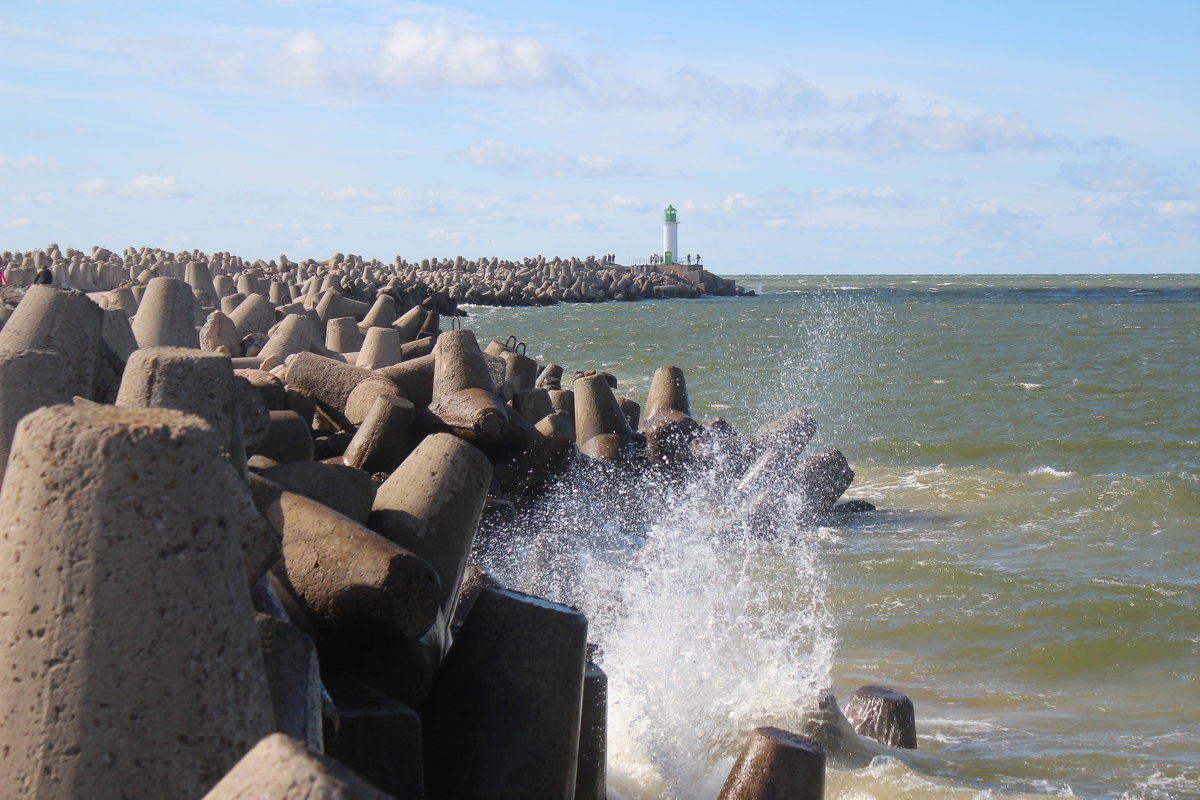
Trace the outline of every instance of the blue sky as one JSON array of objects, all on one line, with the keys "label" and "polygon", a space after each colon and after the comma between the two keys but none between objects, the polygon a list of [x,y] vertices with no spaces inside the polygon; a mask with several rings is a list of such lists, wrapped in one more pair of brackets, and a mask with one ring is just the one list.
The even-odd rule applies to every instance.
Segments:
[{"label": "blue sky", "polygon": [[337,251],[376,257],[575,255],[615,253],[622,262],[659,248],[661,210],[669,203],[680,209],[680,247],[720,273],[1029,272],[1200,272],[1200,2],[810,3],[534,2],[432,4],[292,1],[200,4],[31,2],[11,5],[0,16],[0,249],[151,246],[231,252],[252,258],[325,258]]}]

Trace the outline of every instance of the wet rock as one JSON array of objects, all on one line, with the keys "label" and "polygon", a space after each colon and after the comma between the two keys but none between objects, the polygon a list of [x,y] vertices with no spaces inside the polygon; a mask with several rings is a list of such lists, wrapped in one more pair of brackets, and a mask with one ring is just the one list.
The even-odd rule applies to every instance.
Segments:
[{"label": "wet rock", "polygon": [[824,749],[803,736],[772,727],[758,727],[752,732],[730,773],[717,800],[822,800],[824,792],[825,754]]},{"label": "wet rock", "polygon": [[893,688],[875,685],[858,687],[847,706],[845,715],[858,733],[893,747],[915,749],[917,744],[914,707],[910,699],[903,693]]}]

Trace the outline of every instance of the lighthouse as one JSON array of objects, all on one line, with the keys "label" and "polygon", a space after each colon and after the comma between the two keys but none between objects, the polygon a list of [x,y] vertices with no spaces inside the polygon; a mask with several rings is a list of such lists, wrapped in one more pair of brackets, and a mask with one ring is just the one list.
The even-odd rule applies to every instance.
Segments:
[{"label": "lighthouse", "polygon": [[664,210],[663,219],[663,260],[666,265],[675,264],[675,257],[678,251],[678,231],[677,210],[670,205]]}]

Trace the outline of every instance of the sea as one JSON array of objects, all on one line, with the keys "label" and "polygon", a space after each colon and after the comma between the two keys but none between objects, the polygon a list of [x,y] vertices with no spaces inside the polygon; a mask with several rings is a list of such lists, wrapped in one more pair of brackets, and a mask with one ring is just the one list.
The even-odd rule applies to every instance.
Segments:
[{"label": "sea", "polygon": [[617,393],[643,403],[656,367],[683,368],[694,417],[722,417],[743,435],[796,407],[806,408],[819,425],[809,451],[837,447],[857,474],[845,497],[869,500],[876,510],[765,533],[737,517],[729,476],[700,475],[654,484],[563,474],[534,510],[497,523],[477,558],[502,581],[583,609],[608,682],[608,788],[612,800],[714,799],[750,730],[765,724],[795,731],[810,725],[818,693],[831,688],[843,708],[856,687],[875,683],[904,691],[916,707],[918,749],[893,749],[842,730],[827,738],[826,799],[873,800],[1064,797],[1154,800],[1200,798],[1200,275],[731,276],[758,296],[523,308],[469,308],[465,323],[483,343],[515,337],[532,357],[574,370],[603,369],[618,377]]}]

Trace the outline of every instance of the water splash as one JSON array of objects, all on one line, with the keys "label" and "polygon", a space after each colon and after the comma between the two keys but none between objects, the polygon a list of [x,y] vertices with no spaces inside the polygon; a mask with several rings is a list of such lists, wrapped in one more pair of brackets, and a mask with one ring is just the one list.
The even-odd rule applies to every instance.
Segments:
[{"label": "water splash", "polygon": [[768,541],[721,501],[722,471],[718,468],[683,483],[643,475],[635,480],[623,474],[585,469],[570,470],[532,509],[485,526],[476,560],[508,585],[582,609],[589,617],[590,640],[600,646],[600,661],[609,676],[609,780],[616,797],[688,798],[715,796],[750,730],[761,724],[795,729],[830,677],[835,638],[826,600],[828,582],[818,551],[818,529],[779,531]]}]

